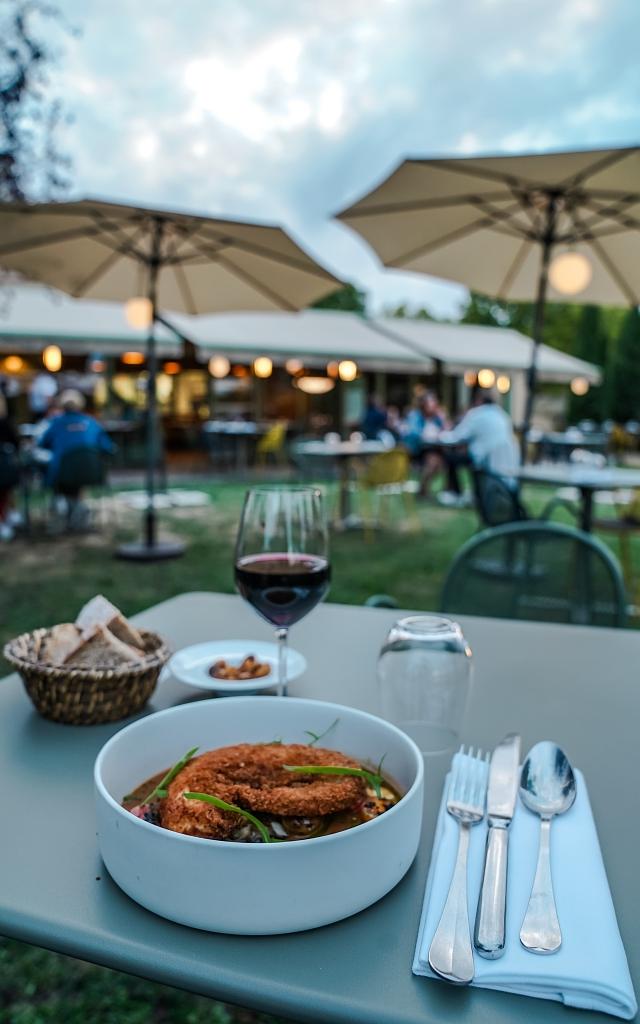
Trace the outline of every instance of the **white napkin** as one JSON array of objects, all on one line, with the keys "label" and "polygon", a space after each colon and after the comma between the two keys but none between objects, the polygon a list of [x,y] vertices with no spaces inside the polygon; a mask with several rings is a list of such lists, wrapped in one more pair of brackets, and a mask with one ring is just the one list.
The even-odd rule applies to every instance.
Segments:
[{"label": "white napkin", "polygon": [[[505,954],[498,960],[487,960],[474,953],[476,975],[471,985],[559,1001],[574,1007],[596,1010],[631,1020],[637,1014],[637,1004],[607,880],[584,778],[577,770],[577,797],[571,810],[553,820],[551,831],[551,860],[555,894],[563,941],[560,951],[546,956],[529,953],[520,945],[519,932],[529,898],[537,857],[539,819],[518,803],[510,831]],[[458,832],[457,822],[446,811],[447,778],[439,814],[413,966],[414,974],[437,978],[428,965],[428,951],[444,905],[455,860]],[[482,875],[487,825],[483,823],[472,828],[469,855],[469,910],[472,933]]]}]

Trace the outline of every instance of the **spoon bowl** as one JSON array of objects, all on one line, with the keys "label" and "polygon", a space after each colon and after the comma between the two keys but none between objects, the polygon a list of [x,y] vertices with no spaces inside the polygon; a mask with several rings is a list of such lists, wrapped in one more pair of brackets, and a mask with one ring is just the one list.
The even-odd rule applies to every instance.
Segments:
[{"label": "spoon bowl", "polygon": [[524,804],[529,810],[543,818],[548,818],[566,812],[573,804],[576,794],[576,785],[574,773],[564,752],[555,743],[544,741],[535,745],[529,753],[522,767],[520,786],[520,795]]},{"label": "spoon bowl", "polygon": [[527,950],[540,954],[552,954],[561,947],[562,936],[556,908],[552,882],[550,858],[550,830],[552,818],[569,810],[576,797],[576,780],[570,764],[564,752],[555,744],[545,741],[535,745],[529,753],[522,768],[520,784],[520,796],[525,806],[540,817],[540,837],[537,866],[530,899],[520,933],[520,941]]}]

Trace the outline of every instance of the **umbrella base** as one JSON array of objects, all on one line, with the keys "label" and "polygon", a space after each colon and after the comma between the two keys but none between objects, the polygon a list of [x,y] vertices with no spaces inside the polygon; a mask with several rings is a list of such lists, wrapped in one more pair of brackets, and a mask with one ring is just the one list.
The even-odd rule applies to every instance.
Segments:
[{"label": "umbrella base", "polygon": [[119,559],[141,562],[148,562],[172,559],[183,556],[187,545],[177,542],[161,542],[150,545],[141,542],[122,545],[116,549],[115,557]]}]

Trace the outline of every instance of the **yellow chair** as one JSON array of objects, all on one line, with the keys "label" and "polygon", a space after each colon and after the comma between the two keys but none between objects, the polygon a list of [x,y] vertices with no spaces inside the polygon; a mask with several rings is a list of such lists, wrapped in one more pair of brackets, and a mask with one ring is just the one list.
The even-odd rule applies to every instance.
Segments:
[{"label": "yellow chair", "polygon": [[408,452],[401,447],[376,454],[369,461],[358,482],[359,491],[363,498],[366,494],[371,516],[366,518],[367,531],[370,531],[372,523],[377,528],[385,518],[391,526],[391,499],[399,499],[400,508],[404,511],[402,523],[410,523],[414,527],[419,524],[415,503],[415,489],[411,487],[410,472],[410,460]]},{"label": "yellow chair", "polygon": [[274,460],[279,464],[283,464],[285,460],[285,447],[287,428],[288,424],[287,421],[279,421],[270,427],[258,442],[256,446],[256,461],[261,466],[265,466],[269,455],[273,456]]}]

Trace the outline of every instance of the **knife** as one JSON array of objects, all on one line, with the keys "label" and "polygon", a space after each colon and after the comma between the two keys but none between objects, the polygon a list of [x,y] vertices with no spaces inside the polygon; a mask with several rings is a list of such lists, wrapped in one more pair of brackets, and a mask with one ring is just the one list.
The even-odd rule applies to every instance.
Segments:
[{"label": "knife", "polygon": [[509,826],[513,817],[518,790],[521,739],[519,735],[509,733],[493,751],[490,766],[487,805],[488,828],[483,875],[475,922],[474,944],[478,954],[487,959],[497,959],[503,955],[505,942],[506,888]]}]

